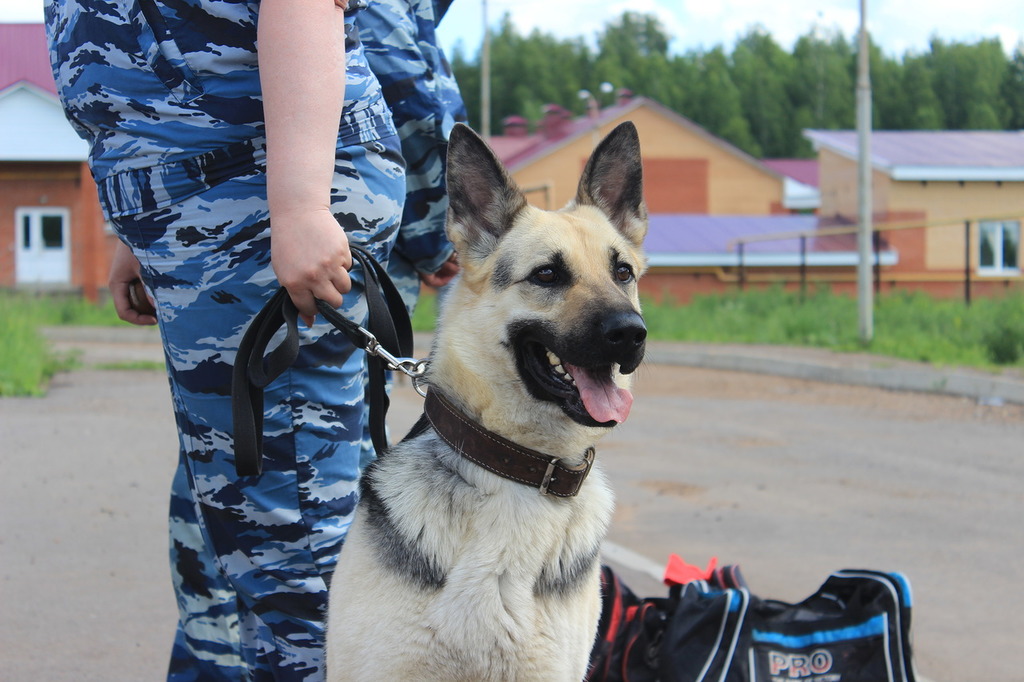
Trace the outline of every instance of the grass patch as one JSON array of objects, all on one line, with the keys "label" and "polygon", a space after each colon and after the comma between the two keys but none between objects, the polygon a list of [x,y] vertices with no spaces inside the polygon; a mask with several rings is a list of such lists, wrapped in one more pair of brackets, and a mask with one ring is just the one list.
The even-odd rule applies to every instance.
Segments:
[{"label": "grass patch", "polygon": [[856,302],[821,290],[809,295],[802,304],[798,294],[774,288],[718,295],[695,295],[689,305],[680,305],[673,302],[654,303],[645,300],[644,314],[651,338],[657,340],[835,347],[856,340],[857,331]]},{"label": "grass patch", "polygon": [[438,298],[436,293],[432,290],[427,290],[426,287],[422,287],[421,294],[411,317],[411,323],[413,331],[418,332],[431,332],[435,329],[438,310]]},{"label": "grass patch", "polygon": [[762,290],[695,296],[689,305],[645,302],[644,312],[652,340],[811,346],[841,351],[865,351],[888,356],[943,365],[959,365],[989,369],[1009,366],[1024,367],[1024,292],[1015,292],[1002,297],[976,299],[970,307],[958,300],[933,298],[923,293],[900,292],[876,297],[874,313],[874,339],[865,347],[859,339],[857,303],[853,298],[832,294],[828,289],[818,289],[801,302],[799,293],[770,288]]},{"label": "grass patch", "polygon": [[38,328],[59,318],[56,306],[40,298],[6,294],[0,294],[0,328],[3,332],[0,336],[0,396],[35,396],[42,395],[49,380],[56,372],[74,367],[77,360],[72,356],[63,356],[52,351]]},{"label": "grass patch", "polygon": [[40,326],[76,325],[81,326],[124,326],[128,324],[118,318],[112,302],[109,301],[102,305],[97,305],[76,295],[39,295],[0,293],[0,305],[6,304],[16,308],[18,314],[33,321]]},{"label": "grass patch", "polygon": [[[874,317],[875,339],[865,348],[858,339],[856,300],[833,294],[827,289],[812,291],[802,302],[798,293],[775,288],[694,297],[689,305],[645,300],[644,309],[651,339],[669,341],[810,346],[842,351],[861,351],[942,365],[957,365],[988,369],[1008,367],[1024,368],[1024,291],[1014,291],[1002,297],[976,299],[969,308],[960,300],[936,299],[920,293],[890,293],[876,298]],[[71,355],[61,357],[54,353],[38,329],[43,326],[62,325],[122,326],[111,304],[96,306],[78,298],[0,294],[0,395],[40,395],[55,372],[74,367],[77,360]],[[437,314],[437,296],[429,291],[422,296],[411,321],[415,331],[433,331]],[[161,363],[118,363],[110,369],[158,369]]]},{"label": "grass patch", "polygon": [[0,363],[0,396],[37,396],[43,394],[49,381],[56,372],[72,369],[80,364],[76,355],[55,353],[40,331],[43,326],[68,325],[113,326],[127,324],[117,318],[112,303],[100,307],[76,296],[54,295],[30,295],[5,292],[0,294]]}]

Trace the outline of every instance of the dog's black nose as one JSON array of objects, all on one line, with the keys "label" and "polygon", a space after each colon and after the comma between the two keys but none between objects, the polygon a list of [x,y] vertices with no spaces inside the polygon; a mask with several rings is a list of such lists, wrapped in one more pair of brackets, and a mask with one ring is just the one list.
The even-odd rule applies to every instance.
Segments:
[{"label": "dog's black nose", "polygon": [[647,330],[642,317],[635,310],[628,310],[609,313],[601,319],[599,331],[608,348],[617,356],[624,359],[630,358],[639,350],[643,348],[647,334]]}]

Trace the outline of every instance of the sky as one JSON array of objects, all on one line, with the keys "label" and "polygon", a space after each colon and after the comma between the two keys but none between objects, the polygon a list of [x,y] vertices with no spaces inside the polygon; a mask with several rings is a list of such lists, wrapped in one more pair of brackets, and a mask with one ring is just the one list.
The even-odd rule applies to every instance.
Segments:
[{"label": "sky", "polygon": [[[673,40],[669,48],[675,53],[721,45],[730,51],[737,38],[760,25],[785,49],[790,51],[796,39],[818,26],[826,30],[837,30],[851,40],[859,27],[859,0],[639,0],[626,3],[597,2],[591,0],[487,0],[488,24],[495,27],[506,12],[522,35],[537,29],[560,38],[581,37],[591,43],[605,25],[626,10],[657,15]],[[868,27],[874,42],[889,56],[901,57],[907,52],[926,52],[929,40],[935,35],[948,41],[974,42],[983,38],[999,38],[1009,55],[1024,38],[1024,1],[1011,0],[867,0]],[[455,0],[440,27],[441,44],[450,54],[458,43],[470,55],[475,55],[483,38],[483,0]],[[42,21],[42,0],[0,0],[0,22]]]}]

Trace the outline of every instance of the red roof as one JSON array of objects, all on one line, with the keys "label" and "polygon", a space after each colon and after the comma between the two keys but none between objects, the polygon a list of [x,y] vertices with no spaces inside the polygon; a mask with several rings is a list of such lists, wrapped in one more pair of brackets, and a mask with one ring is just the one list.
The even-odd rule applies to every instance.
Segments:
[{"label": "red roof", "polygon": [[56,89],[51,70],[46,42],[44,24],[18,23],[0,23],[0,92],[19,82],[24,81],[56,95]]},{"label": "red roof", "polygon": [[761,162],[766,166],[787,177],[809,186],[819,187],[819,163],[817,159],[765,159]]},{"label": "red roof", "polygon": [[501,161],[510,168],[531,160],[547,152],[564,143],[567,139],[576,137],[636,106],[640,97],[629,104],[619,104],[601,110],[596,118],[586,117],[573,118],[570,112],[556,105],[546,105],[545,119],[538,124],[539,132],[529,135],[493,136],[489,139],[489,143]]},{"label": "red roof", "polygon": [[525,151],[534,150],[545,141],[544,136],[537,134],[524,135],[491,136],[488,142],[498,158],[508,166],[509,160],[518,157]]},{"label": "red roof", "polygon": [[639,107],[647,107],[659,113],[725,151],[771,175],[782,178],[783,174],[766,166],[756,159],[722,139],[715,136],[697,124],[652,99],[641,96],[633,96],[607,108],[601,109],[594,118],[587,116],[572,118],[567,111],[554,105],[548,105],[547,117],[539,124],[539,132],[530,135],[492,136],[488,141],[502,162],[513,172],[522,166],[581,136],[590,134],[593,129],[621,117],[626,117]]}]

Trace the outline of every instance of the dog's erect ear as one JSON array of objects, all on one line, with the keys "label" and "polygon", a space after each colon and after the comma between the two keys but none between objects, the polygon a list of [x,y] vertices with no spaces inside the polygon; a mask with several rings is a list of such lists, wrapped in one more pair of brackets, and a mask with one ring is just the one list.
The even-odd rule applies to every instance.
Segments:
[{"label": "dog's erect ear", "polygon": [[647,228],[647,211],[643,196],[642,167],[638,134],[633,122],[626,122],[619,125],[598,144],[587,163],[580,181],[575,202],[579,205],[592,205],[598,207],[608,216],[612,223],[634,246],[641,247]]},{"label": "dog's erect ear", "polygon": [[453,127],[448,144],[447,167],[447,189],[449,197],[448,222],[448,236],[462,257],[484,257],[493,251],[499,239],[509,228],[517,215],[526,205],[525,197],[487,144],[467,126],[460,124]]}]

